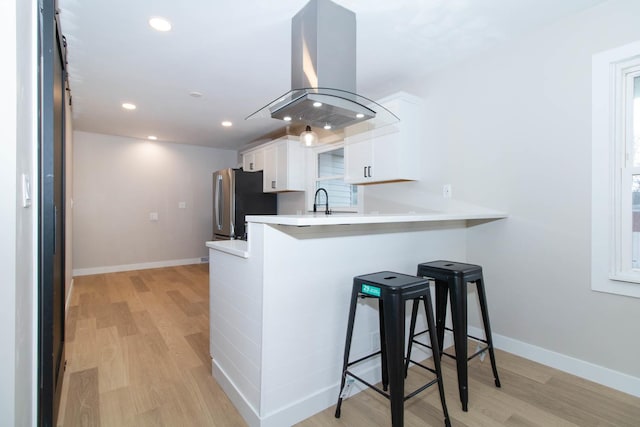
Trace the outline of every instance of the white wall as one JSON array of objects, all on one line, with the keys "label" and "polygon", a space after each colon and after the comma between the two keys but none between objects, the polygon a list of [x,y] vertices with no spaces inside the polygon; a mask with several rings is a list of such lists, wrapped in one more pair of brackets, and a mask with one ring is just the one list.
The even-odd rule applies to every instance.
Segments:
[{"label": "white wall", "polygon": [[21,202],[21,175],[26,174],[32,181],[32,195],[37,194],[35,174],[36,160],[36,57],[36,27],[37,6],[35,1],[16,1],[0,2],[0,47],[3,53],[3,65],[0,69],[0,78],[3,82],[4,95],[0,99],[0,196],[0,315],[0,335],[3,339],[3,348],[0,354],[0,411],[3,425],[11,426],[16,425],[24,426],[35,425],[36,395],[35,379],[36,375],[35,277],[35,240],[37,201],[29,208],[23,208]]},{"label": "white wall", "polygon": [[444,204],[439,193],[444,182],[453,184],[453,198],[509,212],[509,219],[470,228],[468,232],[468,261],[484,265],[493,332],[498,334],[635,377],[640,379],[640,341],[636,339],[640,317],[640,300],[592,291],[590,285],[591,81],[591,56],[595,53],[640,39],[640,1],[621,0],[608,2],[549,27],[525,39],[430,76],[410,91],[422,95],[427,103],[427,136],[424,143],[444,157],[424,156],[425,182],[387,186],[367,187],[365,194],[379,204],[381,200],[393,200],[392,191],[404,187],[415,205],[427,208]]},{"label": "white wall", "polygon": [[[74,202],[73,265],[75,274],[124,269],[128,266],[144,267],[207,256],[206,241],[212,238],[212,171],[237,165],[237,152],[189,145],[155,142],[76,131],[74,135]],[[159,219],[156,223],[149,220],[150,212],[158,212]],[[186,202],[186,209],[178,209],[179,202]]]},{"label": "white wall", "polygon": [[9,285],[0,287],[0,335],[7,345],[0,354],[0,411],[8,425],[13,425],[15,421],[15,398],[14,394],[16,359],[16,255],[15,251],[16,239],[16,177],[17,169],[15,160],[17,148],[16,119],[17,115],[16,107],[17,102],[16,73],[17,69],[16,56],[16,2],[1,2],[0,7],[0,15],[2,19],[0,27],[0,37],[3,53],[6,57],[7,64],[0,68],[0,76],[5,83],[4,88],[9,95],[0,98],[0,138],[3,142],[0,146],[0,268],[2,274],[2,282]]}]

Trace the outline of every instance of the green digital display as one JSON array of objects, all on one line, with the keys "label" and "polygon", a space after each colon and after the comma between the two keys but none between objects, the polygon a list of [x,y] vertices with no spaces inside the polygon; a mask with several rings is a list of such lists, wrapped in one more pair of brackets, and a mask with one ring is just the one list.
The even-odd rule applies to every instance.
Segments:
[{"label": "green digital display", "polygon": [[381,292],[380,288],[366,284],[362,284],[361,287],[361,293],[377,297],[380,297],[381,293]]}]

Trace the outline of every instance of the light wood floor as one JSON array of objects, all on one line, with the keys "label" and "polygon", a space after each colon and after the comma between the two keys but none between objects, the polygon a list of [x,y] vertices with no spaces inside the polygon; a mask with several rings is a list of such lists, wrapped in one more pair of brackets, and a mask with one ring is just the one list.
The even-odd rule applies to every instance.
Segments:
[{"label": "light wood floor", "polygon": [[[187,266],[79,277],[75,279],[67,320],[67,359],[58,426],[194,426],[241,427],[246,425],[226,396],[210,375],[210,361],[208,347],[208,270],[206,265]],[[482,362],[476,358],[470,363],[469,374],[470,399],[468,412],[462,412],[458,398],[454,362],[446,357],[443,362],[446,397],[453,426],[640,426],[640,399],[604,387],[498,350],[496,354],[502,389],[495,389],[488,360]],[[344,401],[341,419],[335,419],[330,408],[300,423],[297,427],[342,426],[390,426],[388,401],[371,391],[365,391]],[[437,389],[432,387],[405,403],[405,427],[443,426]],[[424,371],[412,367],[406,390],[423,382]]]}]

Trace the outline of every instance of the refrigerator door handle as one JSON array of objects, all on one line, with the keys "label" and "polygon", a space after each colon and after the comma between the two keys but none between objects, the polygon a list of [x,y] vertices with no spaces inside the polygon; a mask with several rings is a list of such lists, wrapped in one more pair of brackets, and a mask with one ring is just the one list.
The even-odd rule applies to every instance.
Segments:
[{"label": "refrigerator door handle", "polygon": [[223,179],[222,175],[217,175],[216,186],[217,188],[215,194],[216,218],[216,224],[218,230],[222,230],[222,218],[224,206],[224,199],[221,195],[223,188]]}]

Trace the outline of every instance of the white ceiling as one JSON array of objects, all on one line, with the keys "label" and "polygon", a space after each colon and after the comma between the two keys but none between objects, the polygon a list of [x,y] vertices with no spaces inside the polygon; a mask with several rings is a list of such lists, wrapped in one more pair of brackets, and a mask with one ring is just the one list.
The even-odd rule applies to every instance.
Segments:
[{"label": "white ceiling", "polygon": [[[153,135],[164,141],[237,149],[286,127],[283,121],[272,119],[243,119],[290,89],[290,46],[291,18],[308,0],[112,0],[108,1],[58,0],[62,30],[68,45],[68,68],[73,104],[74,129],[137,138]],[[334,0],[339,4],[355,12],[357,20],[357,92],[369,98],[376,99],[394,92],[407,89],[407,85],[432,71],[526,34],[570,14],[588,8],[604,0]],[[172,22],[173,30],[167,33],[155,32],[147,23],[150,16],[163,16]],[[133,102],[138,108],[131,112],[121,109],[122,102]],[[230,129],[220,126],[222,120],[231,120],[234,124]],[[190,97],[192,91],[202,92],[202,98]]]}]

